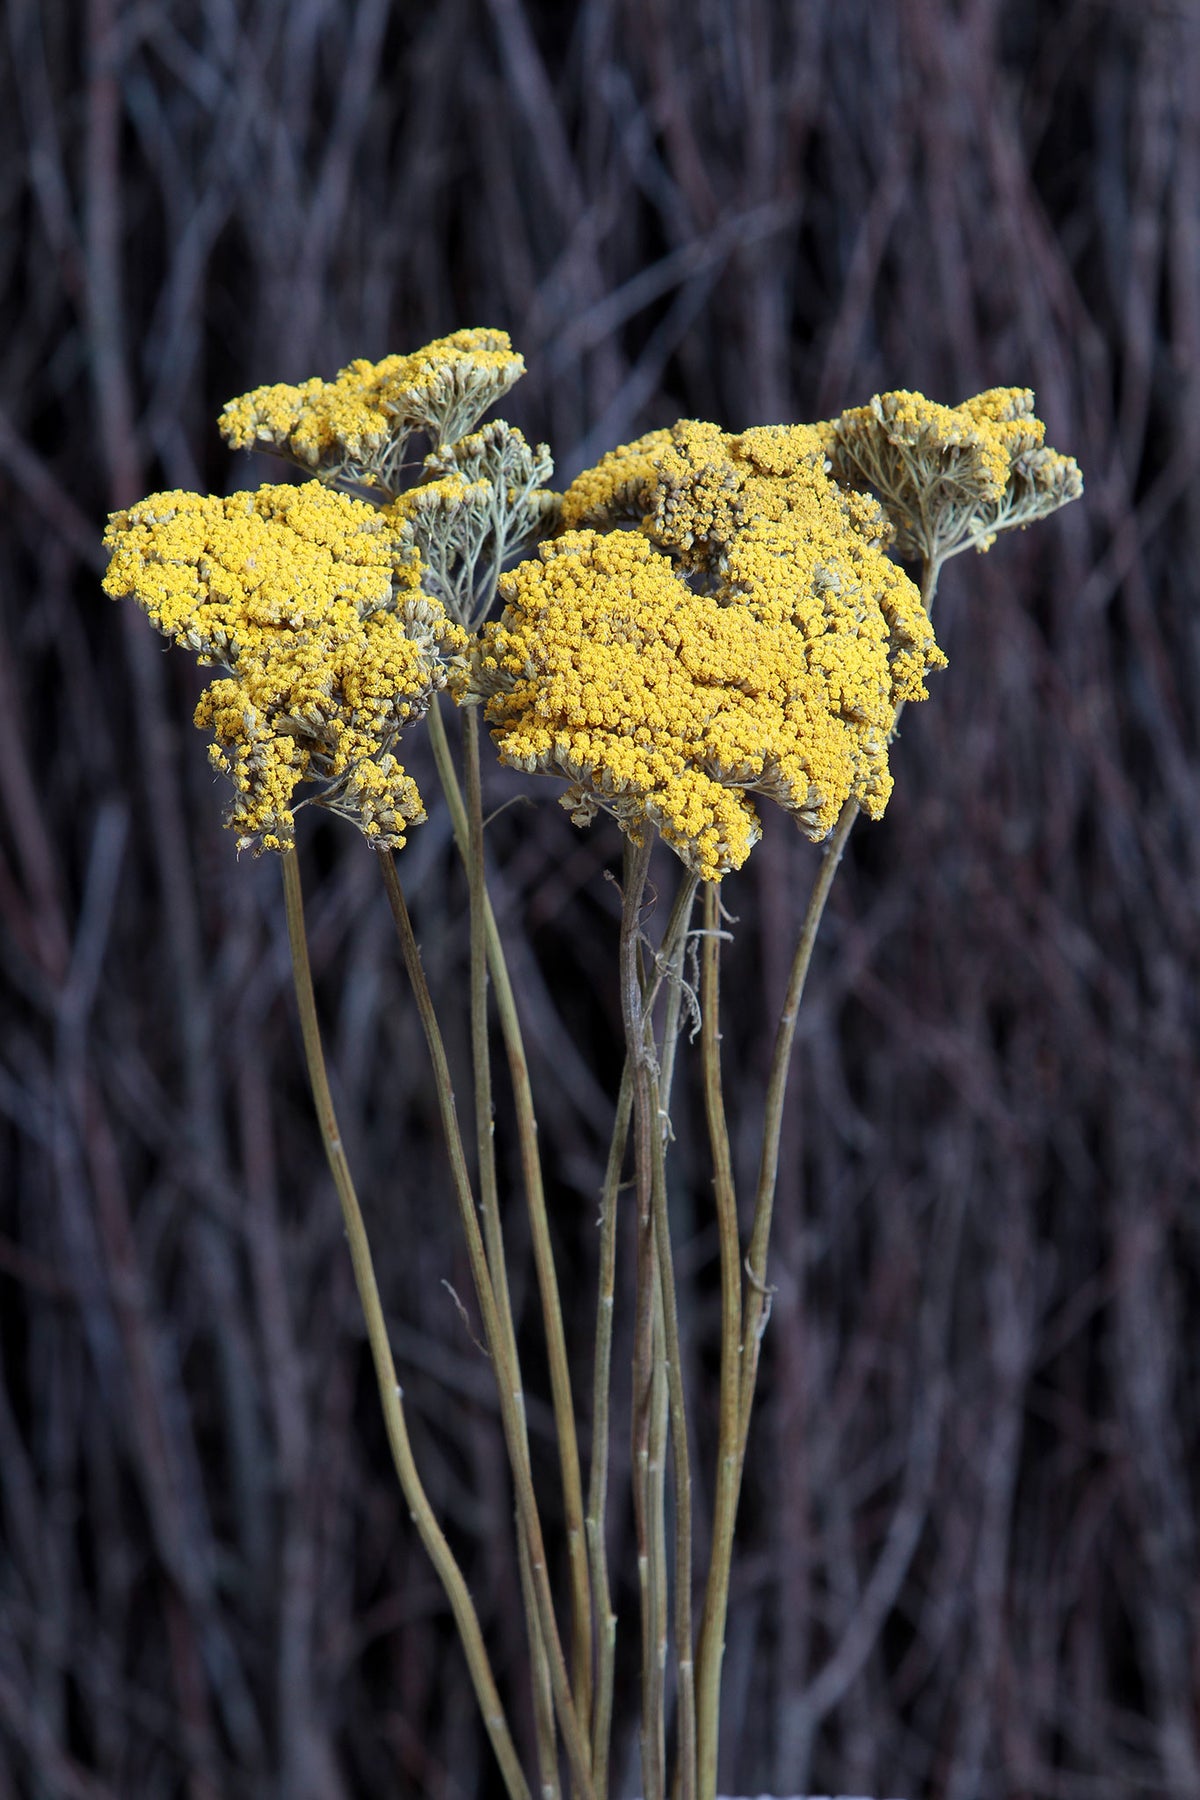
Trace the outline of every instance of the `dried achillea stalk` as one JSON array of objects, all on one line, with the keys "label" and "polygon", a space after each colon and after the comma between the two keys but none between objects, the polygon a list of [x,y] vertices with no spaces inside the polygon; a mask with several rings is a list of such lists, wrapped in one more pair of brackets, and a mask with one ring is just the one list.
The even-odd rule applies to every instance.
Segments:
[{"label": "dried achillea stalk", "polygon": [[[295,812],[312,802],[349,816],[375,849],[432,1063],[456,1196],[512,1471],[542,1792],[557,1791],[563,1761],[576,1793],[607,1796],[617,1645],[605,1557],[619,1220],[632,1210],[632,1484],[642,1626],[642,1792],[712,1800],[717,1784],[722,1663],[741,1470],[769,1301],[768,1252],[796,1019],[824,906],[858,809],[878,818],[892,789],[888,750],[902,705],[925,697],[927,673],[946,664],[928,617],[941,561],[1064,504],[1082,489],[1076,464],[1048,449],[1027,390],[994,390],[950,409],[905,392],[886,394],[828,424],[763,427],[735,434],[689,419],[611,452],[560,497],[550,490],[551,455],[502,421],[478,423],[524,367],[502,331],[459,331],[411,355],[352,363],[334,379],[260,388],[228,404],[221,427],[235,446],[269,445],[316,478],[223,498],[158,493],[109,520],[107,593],[134,598],[159,630],[221,672],[200,698],[195,723],[212,730],[211,762],[233,785],[229,818],[242,846],[279,851],[298,1008],[320,1128],[341,1205],[393,1457],[407,1507],[444,1586],[509,1800],[530,1798],[469,1587],[420,1479],[363,1218],[330,1090],[305,935]],[[627,1061],[603,1186],[587,1513],[564,1322],[521,1016],[489,892],[479,714],[468,712],[457,749],[432,708],[432,747],[466,874],[476,1157],[467,1157],[442,1034],[393,855],[425,808],[396,754],[400,735],[444,688],[483,711],[505,763],[562,778],[577,823],[608,811],[626,835],[616,974]],[[759,797],[770,797],[811,839],[830,839],[798,927],[766,1078],[752,1224],[744,1239],[721,1081],[719,880],[744,863],[759,835]],[[721,1286],[718,1440],[703,1612],[695,1629],[692,1489],[667,1166],[676,1040],[698,880],[707,881],[696,999]],[[568,1606],[553,1591],[523,1408],[519,1344],[508,1297],[504,1191],[495,1143],[488,983],[505,1042],[551,1389],[568,1560]],[[652,965],[645,956],[644,905],[656,833],[685,864]],[[920,590],[888,552],[922,561]],[[667,1694],[672,1696],[676,1768],[668,1772]],[[631,1207],[622,1192],[628,1137],[634,1146]],[[481,626],[498,592],[503,616]],[[678,1479],[662,1483],[668,1451]]]}]

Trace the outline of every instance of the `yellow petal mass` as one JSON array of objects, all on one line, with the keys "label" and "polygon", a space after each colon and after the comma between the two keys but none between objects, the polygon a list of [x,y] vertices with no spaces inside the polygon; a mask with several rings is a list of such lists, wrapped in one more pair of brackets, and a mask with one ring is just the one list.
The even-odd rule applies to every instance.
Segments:
[{"label": "yellow petal mass", "polygon": [[[607,809],[635,841],[652,824],[691,868],[710,881],[743,864],[761,831],[753,795],[765,794],[785,808],[812,838],[824,837],[851,795],[877,817],[891,792],[886,750],[898,703],[924,695],[923,673],[943,662],[915,587],[873,542],[877,513],[839,494],[826,474],[818,440],[807,435],[729,438],[713,427],[688,422],[657,438],[635,475],[645,513],[642,530],[570,530],[502,579],[503,615],[484,630],[470,676],[471,693],[483,701],[502,760],[522,769],[560,775],[570,783],[563,800],[579,823]],[[566,495],[566,511],[604,510],[626,482],[620,473],[606,496],[603,482],[582,478]],[[607,462],[642,460],[641,448]]]}]

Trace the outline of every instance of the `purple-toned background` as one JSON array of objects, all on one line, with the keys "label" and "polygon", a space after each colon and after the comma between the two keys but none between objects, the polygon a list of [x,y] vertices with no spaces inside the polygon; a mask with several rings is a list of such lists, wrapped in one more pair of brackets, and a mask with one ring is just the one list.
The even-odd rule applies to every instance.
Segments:
[{"label": "purple-toned background", "polygon": [[[795,1054],[766,1349],[730,1615],[721,1785],[733,1792],[851,1791],[919,1800],[1193,1800],[1200,1791],[1197,1507],[1200,823],[1200,15],[1190,0],[437,0],[89,0],[77,7],[7,0],[0,70],[0,1359],[0,1793],[53,1800],[337,1800],[497,1791],[441,1595],[394,1492],[344,1245],[301,1074],[275,865],[236,860],[191,713],[198,673],[97,591],[103,514],[154,487],[245,484],[268,467],[226,456],[212,421],[230,393],[415,345],[464,323],[506,326],[530,363],[510,416],[555,447],[564,477],[616,441],[685,413],[729,425],[824,416],[890,385],[953,401],[992,383],[1034,385],[1052,441],[1084,464],[1084,502],[947,570],[937,620],[952,666],[905,718],[887,819],[858,827],[827,918]],[[444,1285],[467,1294],[423,1050],[373,861],[353,834],[309,821],[302,832],[315,961],[338,1099],[369,1217],[422,1470],[468,1573],[524,1743],[528,1741],[509,1502],[488,1372]],[[545,788],[489,828],[498,905],[526,1015],[581,1394],[589,1385],[596,1198],[617,1064],[611,828],[577,834]],[[735,919],[724,1033],[738,1173],[752,1169],[771,1014],[818,853],[778,818],[724,899]],[[711,1486],[717,1253],[692,1053],[683,1055],[673,1200],[698,1473]],[[437,808],[400,861],[457,1070],[463,1068],[466,894]],[[621,1622],[619,1791],[635,1794],[636,1625],[627,1506],[611,1520]],[[556,1543],[553,1461],[520,1206],[509,1217],[538,1465]],[[616,1360],[624,1404],[630,1318],[621,1309]],[[505,1101],[497,1124],[505,1170],[515,1155]],[[495,770],[489,807],[522,789]]]}]

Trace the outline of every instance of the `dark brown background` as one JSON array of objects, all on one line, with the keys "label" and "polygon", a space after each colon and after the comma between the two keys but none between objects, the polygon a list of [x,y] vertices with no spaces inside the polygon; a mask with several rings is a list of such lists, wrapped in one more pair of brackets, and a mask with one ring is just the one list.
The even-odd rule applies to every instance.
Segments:
[{"label": "dark brown background", "polygon": [[[795,1057],[767,1347],[730,1620],[722,1783],[736,1792],[824,1790],[960,1800],[1200,1795],[1197,1486],[1198,664],[1200,660],[1200,12],[1191,0],[438,0],[170,0],[6,1],[0,62],[0,948],[4,1031],[0,1077],[0,1792],[56,1800],[324,1800],[496,1790],[442,1601],[393,1489],[337,1215],[300,1072],[275,864],[237,860],[190,715],[199,676],[96,588],[103,514],[155,487],[242,485],[268,471],[226,456],[212,420],[230,393],[415,345],[464,323],[507,326],[530,364],[509,416],[555,446],[564,477],[617,440],[686,412],[730,425],[822,416],[893,385],[952,401],[992,383],[1033,384],[1053,442],[1084,464],[1085,501],[947,572],[937,614],[952,666],[905,721],[886,821],[858,829],[827,920]],[[321,1005],[426,1479],[467,1565],[507,1692],[522,1692],[508,1505],[488,1375],[443,1283],[468,1291],[433,1125],[429,1077],[373,863],[353,834],[309,821],[303,834]],[[614,1072],[612,829],[575,834],[547,787],[491,827],[498,896],[528,1019],[582,1392],[586,1394],[597,1186]],[[818,854],[778,819],[725,900],[737,917],[725,1045],[739,1167],[752,1167],[770,1011]],[[463,1046],[465,898],[437,809],[400,864],[456,1057]],[[698,1106],[682,1092],[675,1206],[692,1379],[713,1366],[715,1254]],[[551,1497],[542,1367],[531,1349],[532,1426]],[[623,1699],[635,1674],[634,1593],[621,1588]],[[693,1433],[711,1471],[711,1404],[699,1399]],[[617,1506],[612,1548],[628,1569],[629,1519]],[[638,1783],[623,1729],[620,1787]]]}]

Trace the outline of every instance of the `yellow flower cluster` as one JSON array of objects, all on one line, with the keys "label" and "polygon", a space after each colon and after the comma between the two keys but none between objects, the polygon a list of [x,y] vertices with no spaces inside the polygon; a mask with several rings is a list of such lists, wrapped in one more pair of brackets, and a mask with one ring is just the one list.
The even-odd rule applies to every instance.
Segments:
[{"label": "yellow flower cluster", "polygon": [[[826,835],[848,798],[878,817],[892,789],[887,750],[901,704],[925,697],[925,674],[945,663],[917,589],[886,552],[891,545],[930,564],[1062,505],[1082,489],[1076,463],[1048,449],[1028,390],[997,388],[950,409],[908,392],[887,393],[825,425],[766,426],[734,434],[692,419],[615,449],[559,496],[546,487],[552,459],[502,421],[477,422],[524,370],[505,333],[461,330],[410,355],[352,363],[333,380],[263,387],[228,403],[220,427],[234,447],[266,443],[314,471],[318,480],[219,499],[159,494],[110,520],[108,593],[134,596],[161,631],[229,672],[205,690],[195,720],[216,734],[210,757],[235,787],[230,819],[244,844],[280,850],[292,841],[296,788],[316,784],[307,798],[350,815],[376,843],[397,847],[424,809],[392,749],[399,732],[450,679],[458,699],[482,702],[504,761],[566,778],[566,803],[581,823],[604,807],[635,840],[652,825],[705,880],[741,865],[760,832],[754,797],[770,796],[815,840]],[[420,483],[405,487],[403,450],[415,432],[430,440]],[[499,590],[505,609],[462,653]],[[336,484],[362,487],[378,506],[331,491]],[[542,537],[537,558],[500,573]]]},{"label": "yellow flower cluster", "polygon": [[353,818],[373,843],[397,849],[404,843],[406,826],[425,817],[420,795],[392,752],[401,726],[422,714],[446,678],[445,657],[462,651],[466,635],[448,620],[440,603],[422,592],[417,554],[401,546],[382,512],[312,481],[300,486],[270,486],[222,499],[183,492],[158,494],[110,518],[105,542],[111,557],[103,588],[114,598],[133,597],[158,629],[208,664],[222,665],[230,672],[204,690],[194,721],[216,734],[209,758],[235,789],[228,822],[239,834],[239,848],[283,850],[293,841],[295,791],[303,781],[319,784],[310,799]]},{"label": "yellow flower cluster", "polygon": [[1082,480],[1076,461],[1044,446],[1045,426],[1034,414],[1034,396],[1029,389],[991,389],[952,408],[932,403],[916,392],[898,391],[875,396],[869,405],[849,410],[825,428],[833,470],[840,481],[868,484],[880,497],[894,529],[899,554],[936,563],[969,548],[988,550],[997,532],[1045,516],[1081,494]]},{"label": "yellow flower cluster", "polygon": [[261,387],[228,403],[220,416],[220,429],[233,448],[253,448],[260,443],[289,456],[322,478],[352,480],[390,496],[397,493],[404,448],[415,431],[426,432],[437,446],[448,445],[467,433],[524,372],[524,363],[503,331],[480,328],[456,332],[408,355],[392,355],[375,364],[361,359],[351,363],[330,382],[314,378],[295,386],[278,384]]},{"label": "yellow flower cluster", "polygon": [[[873,502],[839,490],[827,475],[820,433],[814,427],[775,427],[729,436],[710,425],[685,422],[620,450],[580,477],[564,498],[564,519],[578,525],[500,580],[503,617],[485,628],[470,673],[470,697],[482,698],[502,759],[517,767],[565,776],[571,785],[563,801],[581,823],[603,806],[636,841],[652,823],[692,869],[714,882],[743,862],[760,833],[753,793],[771,796],[815,839],[826,835],[849,796],[878,817],[891,789],[886,750],[899,703],[925,696],[924,674],[944,662],[915,586],[879,547],[886,526]],[[636,531],[589,529],[631,516],[641,518]]]}]

